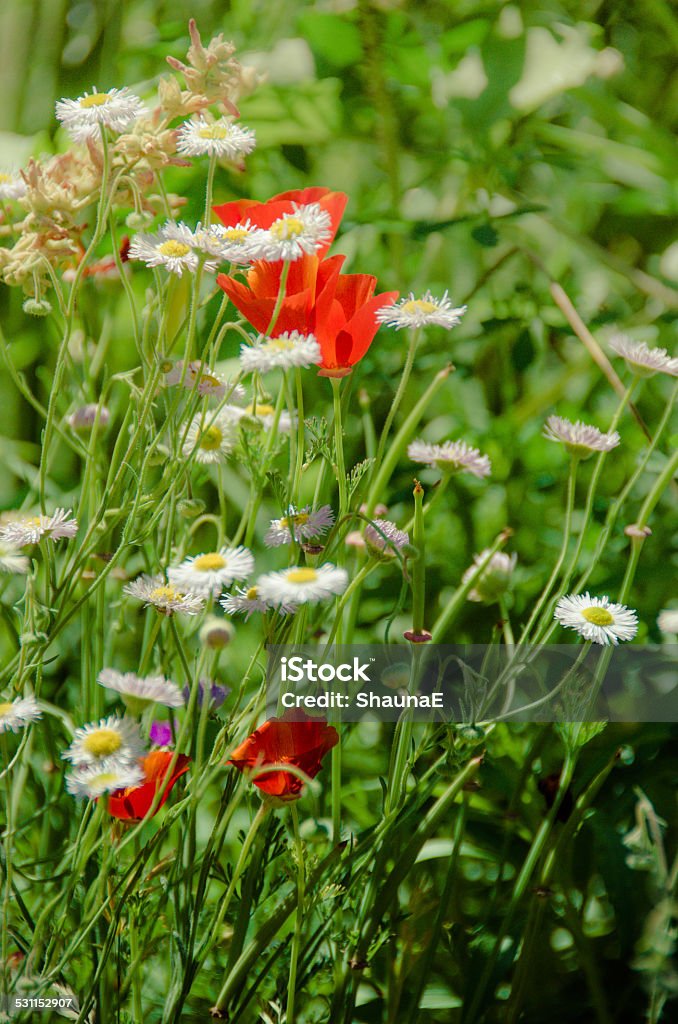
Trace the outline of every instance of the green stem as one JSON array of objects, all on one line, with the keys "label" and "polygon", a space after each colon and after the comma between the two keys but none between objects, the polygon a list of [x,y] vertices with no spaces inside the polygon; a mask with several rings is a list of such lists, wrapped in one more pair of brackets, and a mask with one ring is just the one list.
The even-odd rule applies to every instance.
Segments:
[{"label": "green stem", "polygon": [[409,332],[409,344],[405,363],[396,392],[385,421],[379,441],[375,465],[378,466],[381,462],[390,430],[408,384],[412,369],[417,346],[421,333],[421,328],[415,328]]},{"label": "green stem", "polygon": [[297,888],[298,894],[295,921],[295,929],[292,942],[288,989],[286,1016],[286,1024],[295,1024],[295,1003],[297,972],[303,931],[304,917],[305,883],[304,851],[300,831],[297,804],[292,802],[290,809],[294,833],[296,859],[297,863]]},{"label": "green stem", "polygon": [[347,482],[344,456],[341,399],[341,379],[332,377],[331,381],[333,394],[334,429],[336,472],[339,494],[339,517],[346,515],[348,508]]}]

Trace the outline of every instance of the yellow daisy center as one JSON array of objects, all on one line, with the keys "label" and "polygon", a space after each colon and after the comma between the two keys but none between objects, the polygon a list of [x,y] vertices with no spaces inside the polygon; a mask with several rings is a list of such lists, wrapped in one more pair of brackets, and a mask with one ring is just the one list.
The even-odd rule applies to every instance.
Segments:
[{"label": "yellow daisy center", "polygon": [[12,181],[12,176],[4,172],[0,172],[0,184],[8,183]]},{"label": "yellow daisy center", "polygon": [[110,96],[105,93],[95,93],[91,95],[82,97],[79,101],[80,106],[86,109],[103,105],[110,100]]},{"label": "yellow daisy center", "polygon": [[298,568],[288,572],[286,578],[288,582],[298,584],[310,583],[316,581],[318,577],[317,572],[311,568]]},{"label": "yellow daisy center", "polygon": [[227,563],[221,554],[215,552],[205,554],[198,557],[193,561],[193,567],[200,571],[205,571],[216,570],[224,568]]},{"label": "yellow daisy center", "polygon": [[118,776],[112,772],[101,773],[94,778],[93,782],[94,784],[107,788],[116,783]]},{"label": "yellow daisy center", "polygon": [[154,589],[149,596],[150,601],[157,604],[178,600],[181,596],[179,592],[171,585],[164,585],[154,588]]},{"label": "yellow daisy center", "polygon": [[268,348],[277,351],[289,351],[295,347],[295,342],[290,339],[277,338],[269,341],[267,345]]},{"label": "yellow daisy center", "polygon": [[222,432],[217,426],[213,425],[202,432],[200,436],[199,447],[206,451],[215,451],[219,449],[223,440],[223,436]]},{"label": "yellow daisy center", "polygon": [[409,300],[402,305],[402,312],[411,313],[421,312],[427,314],[437,311],[438,307],[435,303],[425,300],[418,299],[416,300]]},{"label": "yellow daisy center", "polygon": [[182,242],[172,239],[160,244],[157,248],[157,250],[161,255],[169,257],[185,257],[190,251],[190,246]]},{"label": "yellow daisy center", "polygon": [[2,702],[0,705],[0,718],[7,716],[12,710],[13,706],[11,702]]},{"label": "yellow daisy center", "polygon": [[226,229],[223,233],[222,237],[227,240],[233,242],[239,242],[247,238],[249,232],[246,228],[238,227],[232,227]]},{"label": "yellow daisy center", "polygon": [[270,232],[273,237],[280,241],[297,238],[304,233],[304,224],[300,218],[293,216],[288,216],[275,221],[271,227]]},{"label": "yellow daisy center", "polygon": [[251,404],[246,407],[246,412],[251,415],[253,414],[259,417],[269,416],[274,414],[275,410],[273,406],[266,404],[258,404],[255,406]]},{"label": "yellow daisy center", "polygon": [[607,609],[596,606],[593,606],[582,610],[583,617],[589,622],[597,626],[608,626],[614,623],[614,616]]},{"label": "yellow daisy center", "polygon": [[201,377],[201,383],[205,383],[210,385],[214,387],[221,386],[220,382],[217,378],[212,375],[208,373],[203,373]]},{"label": "yellow daisy center", "polygon": [[305,513],[298,513],[289,517],[283,517],[280,521],[280,526],[284,528],[288,528],[292,525],[296,527],[305,525],[309,519],[309,514]]},{"label": "yellow daisy center", "polygon": [[248,589],[245,596],[249,600],[253,601],[258,599],[258,591],[256,585]]},{"label": "yellow daisy center", "polygon": [[82,742],[83,749],[88,753],[98,758],[104,757],[112,755],[122,747],[122,740],[118,732],[110,728],[101,728],[85,737]]},{"label": "yellow daisy center", "polygon": [[197,131],[200,138],[210,140],[222,140],[228,138],[229,130],[227,126],[220,124],[212,124],[201,128]]}]

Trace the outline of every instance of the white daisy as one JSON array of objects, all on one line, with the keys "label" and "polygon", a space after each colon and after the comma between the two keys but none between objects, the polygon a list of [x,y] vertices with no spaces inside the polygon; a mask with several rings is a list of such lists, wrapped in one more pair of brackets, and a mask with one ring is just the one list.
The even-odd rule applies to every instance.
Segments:
[{"label": "white daisy", "polygon": [[248,588],[239,587],[232,593],[223,598],[220,603],[225,612],[230,615],[243,613],[246,621],[254,612],[265,613],[275,607],[281,614],[289,614],[296,611],[296,605],[288,604],[284,602],[277,604],[269,600],[264,600],[259,592],[259,588],[255,585]]},{"label": "white daisy", "polygon": [[637,613],[623,605],[611,602],[608,597],[591,597],[587,591],[584,595],[572,595],[561,597],[556,606],[554,618],[565,627],[573,629],[586,639],[602,645],[611,643],[615,645],[621,640],[626,641],[633,639],[638,629],[638,620]]},{"label": "white daisy", "polygon": [[25,195],[27,188],[25,181],[20,174],[3,171],[0,171],[0,200],[6,201],[20,199]]},{"label": "white daisy", "polygon": [[266,232],[250,223],[249,219],[232,226],[226,226],[217,224],[204,228],[198,223],[194,235],[194,247],[209,255],[215,257],[222,262],[241,264],[247,264],[259,258],[262,252],[262,247],[266,239]]},{"label": "white daisy", "polygon": [[549,440],[563,443],[568,451],[579,458],[585,459],[595,452],[609,452],[620,444],[620,436],[616,431],[605,433],[580,421],[573,423],[566,419],[553,415],[548,418],[542,435]]},{"label": "white daisy", "polygon": [[15,732],[41,717],[42,713],[36,700],[33,696],[23,698],[19,697],[10,702],[6,701],[0,701],[0,734],[9,731]]},{"label": "white daisy", "polygon": [[146,606],[153,606],[166,615],[170,615],[178,612],[191,615],[199,614],[204,605],[204,598],[200,595],[182,591],[172,584],[167,582],[163,575],[151,576],[143,575],[124,587],[123,592],[144,602]]},{"label": "white daisy", "polygon": [[661,632],[667,635],[678,635],[678,609],[664,609],[660,613],[657,620],[657,625]]},{"label": "white daisy", "polygon": [[121,718],[117,716],[110,716],[95,723],[88,723],[83,727],[76,729],[72,743],[60,756],[75,765],[88,765],[97,764],[114,757],[118,763],[133,763],[144,754],[144,743],[138,724],[130,718]]},{"label": "white daisy", "polygon": [[203,115],[195,120],[186,121],[178,130],[177,151],[183,154],[191,156],[209,155],[234,161],[252,152],[256,144],[256,137],[254,131],[239,126],[224,118],[210,123]]},{"label": "white daisy", "polygon": [[372,555],[382,559],[396,558],[396,550],[400,551],[404,546],[409,544],[410,540],[408,533],[399,529],[393,522],[383,519],[377,519],[365,527],[364,538],[368,549]]},{"label": "white daisy", "polygon": [[96,403],[90,403],[77,409],[67,417],[66,421],[73,430],[80,431],[86,431],[92,428],[97,420],[98,415],[98,424],[100,428],[105,427],[110,420],[110,410],[105,406],[100,406]]},{"label": "white daisy", "polygon": [[98,136],[102,125],[121,133],[146,112],[143,102],[126,87],[119,89],[112,89],[107,92],[98,92],[95,87],[90,94],[86,93],[77,99],[62,99],[56,103],[56,117],[64,126],[73,140],[79,142]]},{"label": "white daisy", "polygon": [[[226,406],[224,411],[236,420],[245,418],[260,424],[265,430],[270,430],[275,420],[275,407],[267,403],[257,402],[255,406],[252,402],[242,409],[235,406]],[[296,415],[293,419],[286,410],[282,410],[278,420],[278,432],[289,433],[293,425],[296,425]]]},{"label": "white daisy", "polygon": [[19,546],[11,543],[3,539],[0,539],[0,572],[4,572],[10,574],[27,574],[30,567],[30,563],[29,558],[21,553]]},{"label": "white daisy", "polygon": [[377,321],[399,330],[405,328],[418,328],[429,325],[437,325],[449,330],[458,325],[468,306],[454,308],[446,290],[441,300],[436,298],[428,290],[422,298],[416,298],[412,292],[405,298],[378,310],[376,314]]},{"label": "white daisy", "polygon": [[187,458],[195,451],[195,460],[202,464],[215,464],[224,460],[233,450],[238,439],[237,420],[230,412],[231,407],[227,407],[216,415],[198,414],[191,421],[182,450],[183,455]]},{"label": "white daisy", "polygon": [[491,464],[488,456],[481,454],[479,450],[470,446],[465,441],[446,441],[442,445],[426,443],[420,439],[411,443],[408,447],[408,456],[413,461],[423,463],[439,470],[444,473],[451,473],[459,471],[467,471],[480,478],[488,476],[491,471]]},{"label": "white daisy", "polygon": [[188,390],[196,390],[199,395],[223,399],[228,392],[232,401],[245,401],[245,390],[241,385],[225,379],[216,373],[199,360],[191,361],[184,372],[184,360],[179,360],[165,372],[165,386],[172,386],[183,382],[182,386]]},{"label": "white daisy", "polygon": [[295,566],[284,570],[267,574],[258,579],[256,586],[259,598],[276,607],[283,605],[295,606],[306,603],[314,604],[344,592],[348,584],[348,575],[346,571],[329,563],[325,563],[317,568]]},{"label": "white daisy", "polygon": [[4,524],[0,529],[0,540],[19,546],[38,543],[43,537],[49,537],[54,541],[63,538],[73,538],[79,529],[77,520],[69,518],[71,513],[70,509],[57,508],[52,515],[39,515],[31,517],[22,517]]},{"label": "white daisy", "polygon": [[240,358],[243,373],[254,372],[264,373],[274,369],[308,368],[323,361],[320,346],[313,334],[304,335],[294,331],[283,333],[273,339],[267,339],[251,346],[241,345]]},{"label": "white daisy", "polygon": [[275,261],[279,260],[294,261],[306,254],[313,254],[331,238],[331,216],[317,203],[302,205],[294,203],[292,212],[285,214],[274,222],[267,231],[261,258],[268,261]]},{"label": "white daisy", "polygon": [[132,672],[122,673],[110,668],[105,668],[99,673],[98,683],[108,689],[118,692],[123,698],[127,707],[134,713],[138,713],[151,703],[156,703],[175,708],[183,706],[184,702],[183,695],[177,684],[163,676],[140,677]]},{"label": "white daisy", "polygon": [[323,535],[334,523],[334,513],[329,505],[325,505],[314,511],[308,505],[298,511],[291,505],[285,516],[279,519],[273,520],[264,538],[264,543],[269,547],[275,547],[291,543],[294,538],[298,542],[316,538]]},{"label": "white daisy", "polygon": [[[184,224],[170,221],[161,227],[157,234],[142,233],[136,236],[130,244],[128,255],[130,259],[140,260],[150,267],[162,266],[169,272],[181,276],[184,270],[191,272],[196,270],[199,260],[192,231]],[[204,264],[205,269],[211,271],[216,270],[217,262],[208,260]]]},{"label": "white daisy", "polygon": [[621,333],[616,333],[609,341],[609,347],[618,355],[624,358],[630,370],[640,377],[649,377],[658,372],[665,373],[672,376],[678,376],[678,358],[670,357],[666,349],[660,348],[649,348],[645,342],[636,342]]},{"label": "white daisy", "polygon": [[66,776],[66,790],[75,797],[82,798],[97,799],[105,793],[140,786],[144,781],[145,775],[143,770],[139,764],[122,763],[115,758],[108,758],[96,763],[77,767]]},{"label": "white daisy", "polygon": [[234,548],[223,547],[218,551],[188,557],[178,566],[168,569],[168,580],[174,585],[205,597],[216,596],[223,590],[236,580],[245,580],[254,570],[254,557],[248,549],[242,546]]},{"label": "white daisy", "polygon": [[[473,602],[477,602],[489,604],[495,603],[507,590],[517,561],[517,555],[497,551],[490,558],[468,594],[468,599]],[[481,553],[474,555],[473,563],[464,573],[462,577],[462,584],[466,584],[478,569],[487,560],[491,549],[485,549]]]}]

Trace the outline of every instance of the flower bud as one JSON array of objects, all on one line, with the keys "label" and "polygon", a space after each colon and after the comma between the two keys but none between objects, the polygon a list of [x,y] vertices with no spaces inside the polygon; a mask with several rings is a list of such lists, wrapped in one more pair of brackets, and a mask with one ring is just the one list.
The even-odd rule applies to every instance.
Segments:
[{"label": "flower bud", "polygon": [[235,635],[235,629],[229,621],[215,616],[208,616],[199,633],[201,643],[208,648],[215,650],[220,650],[229,645]]},{"label": "flower bud", "polygon": [[29,297],[23,302],[23,311],[29,315],[37,317],[47,317],[52,311],[52,304],[46,299],[40,299]]}]

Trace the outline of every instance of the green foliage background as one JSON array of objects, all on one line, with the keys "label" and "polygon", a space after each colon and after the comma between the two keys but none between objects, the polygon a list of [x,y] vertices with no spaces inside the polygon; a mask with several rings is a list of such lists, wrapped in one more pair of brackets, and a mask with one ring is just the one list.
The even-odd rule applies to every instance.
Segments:
[{"label": "green foliage background", "polygon": [[[350,204],[338,246],[352,271],[375,273],[384,289],[449,291],[456,304],[470,304],[464,323],[450,335],[431,331],[418,353],[414,388],[423,391],[446,351],[458,370],[429,413],[428,439],[464,436],[492,456],[490,485],[455,484],[428,537],[430,615],[478,551],[507,524],[515,530],[517,616],[528,609],[559,549],[564,501],[565,455],[540,437],[544,419],[553,411],[606,426],[616,398],[553,302],[549,282],[559,281],[594,334],[616,324],[636,337],[674,350],[678,267],[675,121],[678,115],[677,16],[665,1],[503,4],[490,1],[301,3],[297,0],[67,2],[63,0],[9,0],[0,11],[0,143],[3,163],[20,165],[31,152],[48,152],[55,144],[54,100],[89,88],[149,84],[162,72],[166,53],[185,54],[187,17],[195,16],[204,39],[220,29],[269,74],[268,82],[241,104],[243,122],[257,130],[258,147],[243,175],[219,172],[214,199],[269,194],[314,182],[349,192]],[[661,898],[655,884],[628,864],[620,836],[631,828],[638,786],[668,823],[666,850],[676,850],[677,731],[669,725],[610,727],[585,747],[573,787],[580,794],[622,745],[626,758],[602,784],[592,812],[559,868],[560,888],[545,910],[526,908],[515,935],[530,917],[531,959],[517,1016],[503,1017],[501,985],[485,1020],[637,1022],[649,999],[633,960],[645,941],[647,975],[676,993],[676,976],[652,927],[641,941],[645,920]],[[555,733],[523,727],[498,731],[489,743],[482,793],[471,802],[461,878],[453,892],[432,980],[422,999],[423,1020],[460,1021],[458,992],[470,990],[483,967],[487,936],[497,934],[503,911],[496,878],[514,878],[545,809],[533,775],[558,771],[563,751]],[[676,489],[664,497],[655,514],[632,598],[641,620],[640,640],[657,639],[656,614],[676,598]],[[416,962],[444,881],[450,835],[435,840],[406,886],[398,947],[380,951],[383,976],[395,965],[408,985],[408,964]],[[0,377],[0,505],[17,505],[36,460],[40,426],[5,375]],[[26,321],[18,294],[2,289],[0,307],[15,362],[43,398],[49,387],[52,350],[42,324]],[[372,825],[385,758],[380,735],[362,732],[347,742],[348,793],[355,829]],[[382,331],[362,366],[359,384],[367,390],[377,422],[386,414],[404,351],[399,335]],[[599,523],[644,446],[643,434],[630,417],[623,424],[623,446],[609,463],[595,509]],[[614,596],[624,571],[628,541],[618,530],[591,588]],[[490,636],[497,612],[469,606],[453,640]],[[638,410],[649,425],[656,424],[671,383],[658,377],[645,384]],[[121,314],[110,351],[113,370],[125,369],[134,357]],[[355,1010],[358,1021],[390,1020],[378,987]],[[411,470],[401,469],[388,502],[401,512],[410,499]],[[184,170],[174,183],[189,199],[186,219],[196,218],[202,196]],[[363,616],[376,623],[391,608],[378,590],[366,591]],[[78,488],[76,465],[64,458],[59,486],[65,494]],[[346,429],[360,459],[358,411]],[[95,306],[86,312],[94,338],[101,326]]]}]

